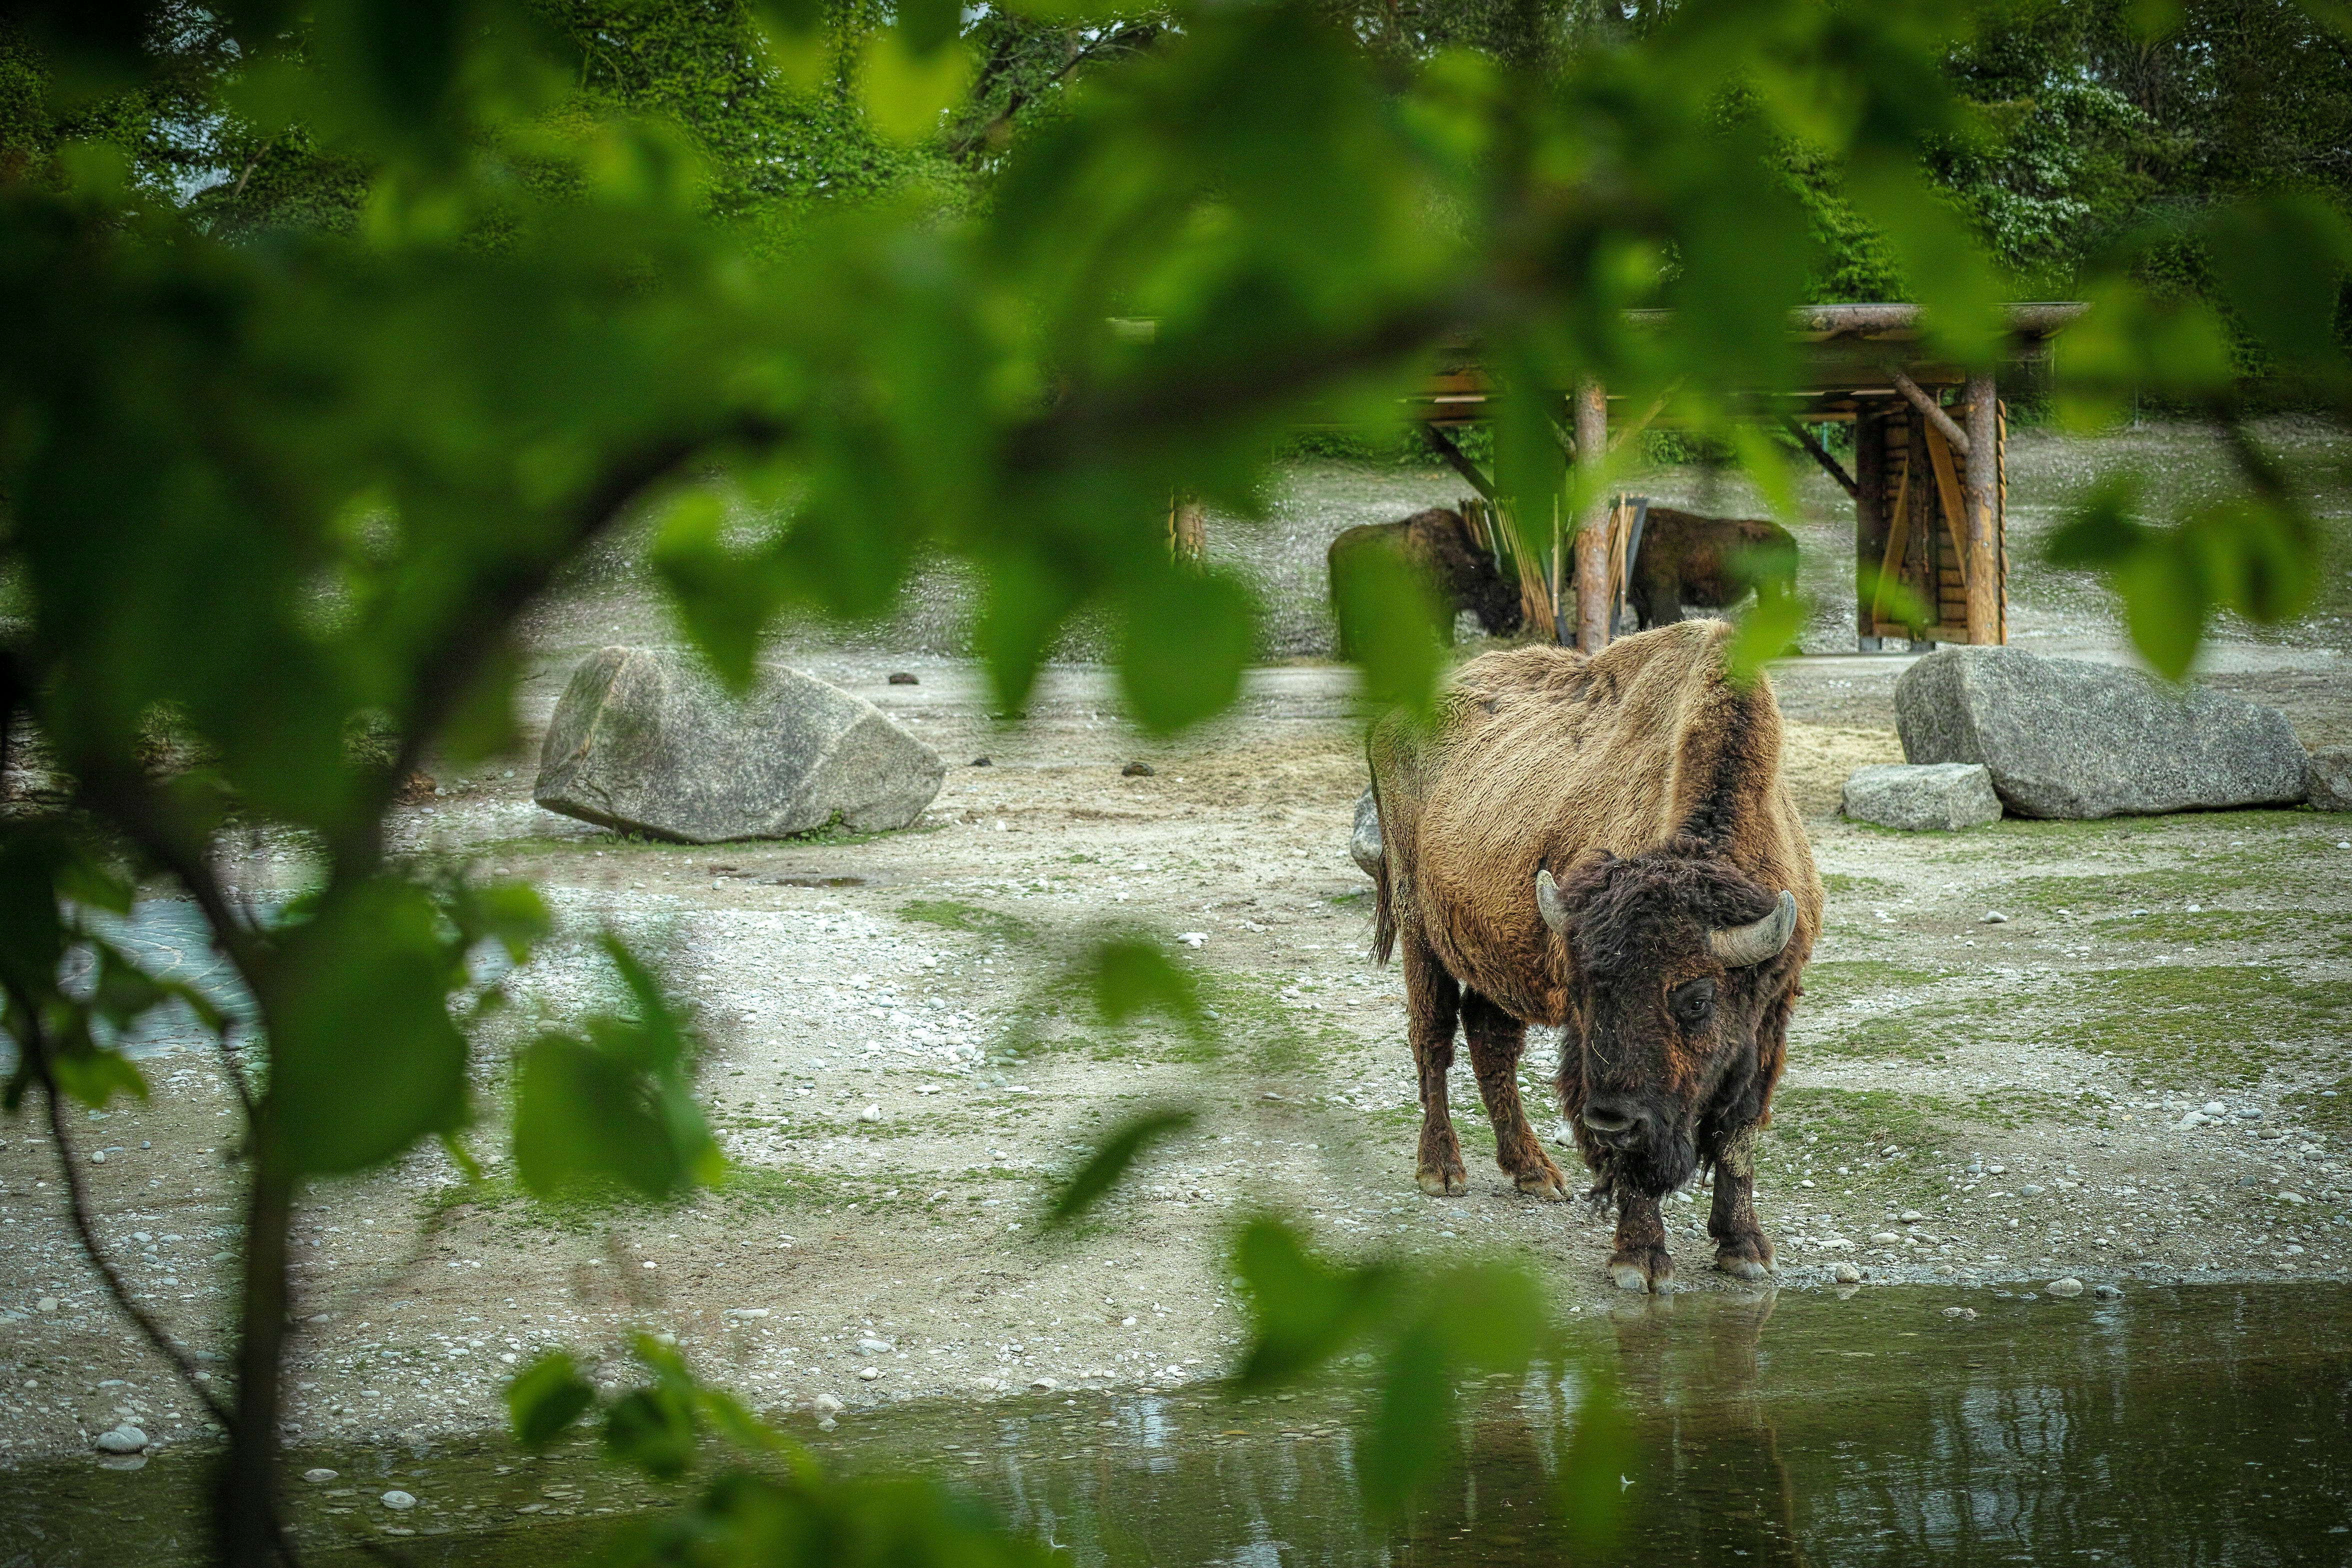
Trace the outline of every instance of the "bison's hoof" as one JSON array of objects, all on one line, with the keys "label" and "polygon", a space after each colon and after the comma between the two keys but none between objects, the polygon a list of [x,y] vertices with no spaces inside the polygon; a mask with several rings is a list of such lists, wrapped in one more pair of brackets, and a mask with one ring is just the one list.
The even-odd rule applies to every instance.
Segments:
[{"label": "bison's hoof", "polygon": [[1564,1176],[1556,1169],[1522,1173],[1515,1179],[1519,1192],[1548,1202],[1565,1202],[1570,1194]]},{"label": "bison's hoof", "polygon": [[1673,1263],[1663,1247],[1620,1254],[1611,1259],[1610,1273],[1619,1289],[1629,1291],[1653,1291],[1664,1295],[1671,1289],[1674,1275]]},{"label": "bison's hoof", "polygon": [[1725,1254],[1717,1258],[1716,1268],[1721,1271],[1749,1282],[1761,1282],[1769,1279],[1771,1271],[1768,1264],[1749,1256]]},{"label": "bison's hoof", "polygon": [[1421,1190],[1430,1196],[1451,1196],[1463,1194],[1467,1189],[1466,1173],[1425,1169],[1417,1173],[1417,1181]]}]

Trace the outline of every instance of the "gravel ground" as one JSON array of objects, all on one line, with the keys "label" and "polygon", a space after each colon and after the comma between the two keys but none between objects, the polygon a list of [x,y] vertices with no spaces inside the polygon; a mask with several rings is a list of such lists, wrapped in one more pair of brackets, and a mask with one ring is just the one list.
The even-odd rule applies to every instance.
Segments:
[{"label": "gravel ground", "polygon": [[[954,647],[875,628],[784,646],[796,663],[892,710],[955,764],[917,829],[866,841],[692,848],[628,843],[530,805],[538,728],[580,654],[604,641],[671,641],[663,612],[611,561],[535,614],[523,748],[441,785],[397,825],[405,849],[530,877],[562,917],[562,937],[511,982],[522,1004],[483,1053],[478,1184],[435,1149],[384,1173],[314,1188],[300,1213],[290,1436],[302,1445],[394,1443],[497,1425],[501,1378],[543,1345],[576,1347],[619,1377],[628,1332],[650,1327],[766,1408],[1185,1382],[1217,1375],[1241,1341],[1222,1252],[1236,1219],[1272,1207],[1343,1251],[1500,1254],[1537,1270],[1566,1308],[1607,1301],[1605,1219],[1519,1196],[1497,1169],[1466,1068],[1454,1084],[1473,1189],[1434,1201],[1412,1185],[1413,1096],[1397,972],[1367,963],[1367,886],[1344,856],[1361,723],[1345,671],[1311,662],[1256,670],[1231,715],[1176,742],[1145,742],[1119,720],[1113,674],[1084,662],[1051,668],[1024,724],[1008,728]],[[2352,1275],[2346,982],[2352,970],[2352,817],[2279,811],[1994,827],[1957,838],[1885,835],[1834,817],[1837,784],[1859,763],[1897,759],[1889,692],[1902,658],[1791,660],[1775,674],[1790,722],[1787,759],[1832,893],[1758,1192],[1786,1287],[1940,1281],[2025,1291],[2068,1275],[2093,1284]],[[719,1188],[663,1212],[549,1211],[519,1194],[493,1133],[509,1053],[537,1020],[572,1018],[610,993],[592,938],[609,925],[660,955],[711,1041],[700,1080],[731,1164]],[[35,1119],[0,1128],[0,1463],[75,1449],[124,1418],[163,1444],[204,1440],[199,1411],[114,1316],[62,1222],[55,1150]],[[148,1063],[154,1095],[72,1127],[108,1245],[142,1295],[209,1358],[219,1353],[236,1190],[229,1093],[210,1056],[164,1041]],[[1341,526],[1452,495],[1444,479],[1319,464],[1294,470],[1260,573],[1277,637],[1309,641],[1323,542]],[[1178,949],[1213,1012],[1210,1038],[1087,1022],[1060,969],[1088,931],[1128,922],[1200,939]],[[1178,1099],[1204,1106],[1201,1124],[1077,1236],[1041,1237],[1037,1205],[1050,1176],[1121,1116]],[[2343,643],[2304,627],[2291,637],[2229,637],[2210,660],[2216,681],[2283,704],[2309,741],[2352,731]],[[2118,658],[2105,610],[2062,584],[2019,602],[2020,641],[2046,650]],[[1684,1287],[1742,1289],[1710,1274],[1702,1202],[1669,1205]],[[247,892],[267,897],[302,875],[293,847],[262,844],[236,870]],[[1538,1030],[1525,1071],[1537,1104],[1557,1046]],[[2098,463],[2042,437],[2055,471]],[[946,599],[898,623],[950,626]]]}]

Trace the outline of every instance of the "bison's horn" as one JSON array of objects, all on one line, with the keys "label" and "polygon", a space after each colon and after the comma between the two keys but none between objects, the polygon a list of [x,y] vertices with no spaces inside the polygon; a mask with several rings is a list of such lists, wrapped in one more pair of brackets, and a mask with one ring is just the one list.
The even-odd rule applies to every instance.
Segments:
[{"label": "bison's horn", "polygon": [[1773,911],[1749,925],[1709,931],[1707,940],[1711,953],[1727,967],[1741,967],[1762,963],[1781,953],[1793,934],[1797,921],[1797,906],[1792,892],[1782,890]]},{"label": "bison's horn", "polygon": [[1536,879],[1536,899],[1541,917],[1549,928],[1565,937],[1568,933],[1570,912],[1565,898],[1548,868],[1539,868]]}]

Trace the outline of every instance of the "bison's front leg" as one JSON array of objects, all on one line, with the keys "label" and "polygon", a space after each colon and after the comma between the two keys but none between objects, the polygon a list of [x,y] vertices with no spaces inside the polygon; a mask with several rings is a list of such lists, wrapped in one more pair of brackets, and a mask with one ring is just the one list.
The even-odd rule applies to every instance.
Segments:
[{"label": "bison's front leg", "polygon": [[1446,972],[1417,931],[1407,931],[1402,940],[1409,1035],[1415,1059],[1423,1119],[1417,1158],[1417,1183],[1429,1195],[1457,1195],[1467,1191],[1466,1173],[1448,1107],[1447,1077],[1453,1058],[1460,994],[1459,984]]},{"label": "bison's front leg", "polygon": [[1732,1132],[1716,1160],[1715,1192],[1707,1227],[1717,1247],[1717,1268],[1745,1279],[1761,1281],[1771,1272],[1774,1258],[1772,1243],[1760,1228],[1752,1206],[1755,1127],[1751,1124]]},{"label": "bison's front leg", "polygon": [[1609,1267],[1612,1279],[1621,1289],[1665,1293],[1671,1289],[1674,1273],[1658,1198],[1630,1194],[1621,1189],[1618,1194],[1620,1208],[1613,1251]]},{"label": "bison's front leg", "polygon": [[1516,1077],[1524,1047],[1526,1025],[1475,991],[1465,990],[1461,1002],[1462,1022],[1476,1079],[1496,1132],[1497,1163],[1512,1176],[1518,1190],[1549,1201],[1563,1201],[1570,1195],[1566,1178],[1541,1145],[1525,1112]]}]

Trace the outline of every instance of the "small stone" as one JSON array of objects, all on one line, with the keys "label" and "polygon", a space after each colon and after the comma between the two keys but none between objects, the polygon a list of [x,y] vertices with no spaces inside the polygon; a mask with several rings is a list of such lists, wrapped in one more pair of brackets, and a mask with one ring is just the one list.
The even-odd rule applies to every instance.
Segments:
[{"label": "small stone", "polygon": [[2044,1190],[2042,1186],[2036,1184],[2024,1184],[2019,1189],[2019,1196],[2026,1198],[2032,1198],[2041,1195]]},{"label": "small stone", "polygon": [[1206,933],[1196,931],[1180,933],[1178,940],[1190,948],[1199,950],[1206,941]]},{"label": "small stone", "polygon": [[1874,1245],[1885,1246],[1899,1246],[1905,1238],[1898,1233],[1888,1231],[1882,1231],[1872,1236],[1871,1240]]},{"label": "small stone", "polygon": [[1155,770],[1147,763],[1139,760],[1130,762],[1121,769],[1122,776],[1132,777],[1147,777],[1154,775]]},{"label": "small stone", "polygon": [[1030,1386],[1033,1390],[1049,1393],[1056,1390],[1057,1384],[1054,1379],[1042,1377],[1033,1381]]},{"label": "small stone", "polygon": [[858,1119],[862,1123],[877,1123],[882,1121],[882,1112],[878,1104],[868,1104],[860,1111]]},{"label": "small stone", "polygon": [[101,1452],[119,1455],[140,1453],[149,1446],[149,1438],[142,1430],[126,1422],[98,1436],[93,1444]]},{"label": "small stone", "polygon": [[90,1163],[100,1164],[106,1163],[106,1151],[100,1150],[92,1152],[89,1156]]},{"label": "small stone", "polygon": [[323,1484],[339,1479],[339,1472],[331,1468],[313,1468],[303,1472],[302,1479],[312,1484]]},{"label": "small stone", "polygon": [[2006,1174],[2006,1166],[1998,1163],[1987,1166],[1988,1173],[1994,1175]]},{"label": "small stone", "polygon": [[991,757],[984,755],[971,760],[968,765],[971,767],[988,767],[992,765],[992,761]]},{"label": "small stone", "polygon": [[2111,1284],[2103,1284],[2095,1287],[2093,1293],[2098,1299],[2104,1300],[2120,1300],[2124,1293],[2120,1288]]},{"label": "small stone", "polygon": [[890,673],[887,678],[887,684],[894,686],[917,686],[920,684],[919,678],[914,673],[899,671]]},{"label": "small stone", "polygon": [[1961,1318],[1965,1321],[1973,1321],[1979,1316],[1975,1309],[1963,1307],[1960,1310]]},{"label": "small stone", "polygon": [[845,1408],[843,1402],[835,1396],[828,1393],[820,1393],[813,1402],[813,1405],[820,1414],[829,1415],[839,1412]]},{"label": "small stone", "polygon": [[861,1381],[870,1382],[878,1379],[881,1374],[880,1370],[876,1367],[867,1367],[859,1369],[856,1374]]},{"label": "small stone", "polygon": [[2217,1100],[2208,1101],[2201,1109],[2204,1115],[2210,1117],[2221,1117],[2226,1114],[2228,1109],[2224,1102]]},{"label": "small stone", "polygon": [[404,1511],[415,1508],[417,1500],[414,1496],[404,1490],[394,1489],[383,1493],[380,1500],[383,1506],[396,1511]]},{"label": "small stone", "polygon": [[60,1304],[58,1299],[53,1296],[44,1296],[37,1299],[36,1305],[36,1311],[42,1314],[54,1313],[59,1310]]},{"label": "small stone", "polygon": [[1922,1212],[1916,1209],[1905,1209],[1898,1216],[1901,1222],[1907,1225],[1922,1222],[1926,1216]]},{"label": "small stone", "polygon": [[1961,1318],[1964,1309],[1958,1306],[1951,1306],[1942,1310],[1942,1316],[1948,1319],[1956,1320]]},{"label": "small stone", "polygon": [[837,1428],[838,1423],[835,1416],[829,1414],[821,1416],[817,1424],[819,1430],[830,1433]]},{"label": "small stone", "polygon": [[889,1342],[870,1336],[858,1340],[857,1348],[866,1353],[877,1355],[887,1353],[895,1350],[895,1345]]},{"label": "small stone", "polygon": [[2050,1282],[2045,1288],[2046,1293],[2053,1298],[2069,1299],[2082,1295],[2085,1288],[2081,1280],[2071,1277],[2065,1277]]},{"label": "small stone", "polygon": [[1979,923],[1993,924],[2009,923],[2009,917],[2004,913],[1996,910],[1987,912],[1981,919]]},{"label": "small stone", "polygon": [[1838,1284],[1855,1284],[1860,1281],[1861,1274],[1855,1265],[1848,1262],[1840,1262],[1832,1269],[1832,1278]]},{"label": "small stone", "polygon": [[2239,1118],[2242,1120],[2252,1121],[2261,1119],[2263,1113],[2259,1108],[2252,1107],[2242,1107],[2236,1113]]}]

